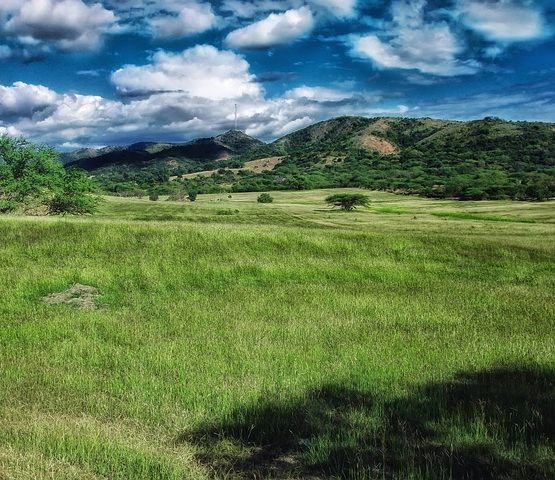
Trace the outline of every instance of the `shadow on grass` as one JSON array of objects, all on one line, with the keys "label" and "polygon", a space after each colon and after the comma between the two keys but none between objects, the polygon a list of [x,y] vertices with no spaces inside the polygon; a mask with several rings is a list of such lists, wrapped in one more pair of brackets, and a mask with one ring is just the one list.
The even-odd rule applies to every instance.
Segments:
[{"label": "shadow on grass", "polygon": [[183,433],[179,440],[197,443],[199,450],[198,461],[209,468],[215,478],[337,478],[504,479],[555,479],[555,372],[551,370],[537,370],[521,368],[499,368],[475,373],[460,373],[451,381],[426,385],[404,397],[389,401],[374,399],[366,393],[332,385],[306,394],[302,399],[280,402],[268,402],[249,409],[238,410],[217,424],[203,425],[195,431]]}]

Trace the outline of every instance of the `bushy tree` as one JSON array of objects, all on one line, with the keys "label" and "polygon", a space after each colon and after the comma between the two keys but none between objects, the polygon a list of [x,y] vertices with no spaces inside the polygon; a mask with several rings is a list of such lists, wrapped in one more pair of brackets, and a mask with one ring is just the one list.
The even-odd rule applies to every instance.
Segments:
[{"label": "bushy tree", "polygon": [[325,201],[328,205],[340,207],[343,210],[347,211],[351,211],[358,206],[366,206],[369,202],[369,198],[365,195],[359,194],[339,193],[341,194],[336,194],[326,197]]},{"label": "bushy tree", "polygon": [[61,187],[47,203],[51,214],[63,214],[80,215],[93,213],[96,209],[99,202],[98,197],[91,195],[94,189],[94,185],[90,178],[83,172],[73,168],[71,168],[63,172],[63,182]]},{"label": "bushy tree", "polygon": [[257,201],[259,203],[271,203],[273,202],[273,198],[270,194],[266,193],[262,193],[262,194],[258,196]]},{"label": "bushy tree", "polygon": [[97,200],[92,194],[94,187],[94,182],[87,177],[86,173],[75,169],[66,171],[59,160],[57,152],[53,148],[43,145],[36,145],[20,138],[14,138],[3,135],[0,139],[0,211],[19,211],[25,213],[64,214],[78,214],[93,213],[97,205]]},{"label": "bushy tree", "polygon": [[195,202],[197,198],[198,193],[196,191],[192,190],[188,192],[188,198],[191,202]]}]

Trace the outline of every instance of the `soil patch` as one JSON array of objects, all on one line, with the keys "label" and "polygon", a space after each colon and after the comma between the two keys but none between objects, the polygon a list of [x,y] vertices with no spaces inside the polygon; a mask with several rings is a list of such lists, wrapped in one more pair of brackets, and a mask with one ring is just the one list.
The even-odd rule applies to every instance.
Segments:
[{"label": "soil patch", "polygon": [[62,292],[49,294],[41,299],[42,303],[49,304],[67,304],[83,310],[93,310],[97,308],[97,302],[99,295],[98,290],[94,287],[77,283],[68,288],[69,289]]},{"label": "soil patch", "polygon": [[393,154],[397,152],[397,148],[391,143],[384,139],[371,134],[367,134],[360,137],[360,142],[362,146],[370,150],[375,151],[383,155],[389,155]]}]

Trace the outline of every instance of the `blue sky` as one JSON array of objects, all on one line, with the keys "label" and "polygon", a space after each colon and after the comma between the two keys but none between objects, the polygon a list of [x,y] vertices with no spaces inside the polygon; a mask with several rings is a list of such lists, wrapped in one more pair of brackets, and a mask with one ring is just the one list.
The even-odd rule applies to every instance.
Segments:
[{"label": "blue sky", "polygon": [[550,0],[254,0],[224,0],[213,2],[194,0],[0,0],[0,133],[22,135],[66,149],[150,140],[180,142],[199,136],[213,135],[233,127],[234,104],[238,104],[240,129],[268,141],[317,121],[341,115],[433,117],[465,120],[493,115],[512,120],[536,120],[555,122],[555,3]]}]

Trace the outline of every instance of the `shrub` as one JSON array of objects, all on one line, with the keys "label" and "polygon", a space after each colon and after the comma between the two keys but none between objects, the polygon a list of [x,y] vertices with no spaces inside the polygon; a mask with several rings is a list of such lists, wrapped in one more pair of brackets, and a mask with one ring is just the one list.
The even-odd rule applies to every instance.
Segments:
[{"label": "shrub", "polygon": [[6,213],[14,211],[17,207],[15,203],[15,202],[9,200],[1,199],[0,200],[0,213]]},{"label": "shrub", "polygon": [[273,198],[270,194],[266,193],[262,193],[262,194],[258,196],[257,201],[259,203],[271,203],[273,202]]},{"label": "shrub", "polygon": [[154,192],[149,194],[149,200],[152,201],[158,201],[159,199],[159,195],[156,193]]},{"label": "shrub", "polygon": [[185,193],[181,192],[179,192],[169,196],[167,200],[170,201],[181,201],[179,202],[185,201],[186,196]]},{"label": "shrub", "polygon": [[195,202],[197,198],[198,194],[196,191],[189,191],[188,194],[188,198],[191,202]]}]

